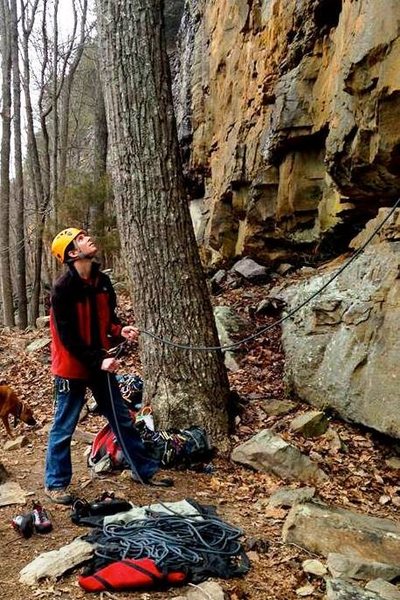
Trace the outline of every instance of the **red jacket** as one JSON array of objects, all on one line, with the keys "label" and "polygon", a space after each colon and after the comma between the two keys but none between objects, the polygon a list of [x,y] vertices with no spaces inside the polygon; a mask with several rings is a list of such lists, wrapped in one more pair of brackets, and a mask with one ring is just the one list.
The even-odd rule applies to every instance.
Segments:
[{"label": "red jacket", "polygon": [[116,296],[109,277],[100,271],[98,263],[93,263],[90,281],[80,277],[73,265],[69,266],[69,270],[57,280],[52,291],[50,317],[50,325],[52,337],[52,371],[54,375],[69,379],[86,379],[92,376],[99,369],[108,349],[113,345],[112,338],[120,335],[122,326],[115,313],[116,301]]}]

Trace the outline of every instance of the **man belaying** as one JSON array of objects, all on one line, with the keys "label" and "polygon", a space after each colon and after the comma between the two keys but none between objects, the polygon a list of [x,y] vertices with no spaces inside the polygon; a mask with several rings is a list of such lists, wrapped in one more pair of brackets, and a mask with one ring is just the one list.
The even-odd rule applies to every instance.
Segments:
[{"label": "man belaying", "polygon": [[108,421],[132,470],[133,480],[152,485],[169,485],[169,480],[153,481],[152,477],[159,468],[159,464],[149,456],[133,423],[126,405],[123,400],[114,374],[118,368],[118,361],[107,353],[116,337],[121,336],[128,340],[137,340],[139,332],[135,327],[121,324],[115,313],[116,295],[109,277],[99,269],[99,264],[94,261],[98,248],[86,231],[75,228],[66,228],[53,239],[51,250],[58,261],[67,265],[69,269],[55,283],[51,295],[50,325],[52,340],[52,372],[55,378],[55,406],[53,423],[49,435],[45,469],[45,493],[52,501],[59,504],[70,504],[74,500],[69,488],[72,476],[72,468],[70,444],[82,409],[87,387],[91,390],[101,413]]}]

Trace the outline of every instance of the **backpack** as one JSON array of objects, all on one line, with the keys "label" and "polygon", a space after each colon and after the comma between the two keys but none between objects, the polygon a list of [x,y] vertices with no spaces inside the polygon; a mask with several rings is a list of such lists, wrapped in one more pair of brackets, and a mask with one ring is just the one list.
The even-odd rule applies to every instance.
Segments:
[{"label": "backpack", "polygon": [[194,426],[186,429],[180,430],[175,429],[154,431],[148,428],[144,422],[140,421],[136,425],[145,446],[150,456],[159,462],[161,467],[166,468],[196,468],[212,458],[213,450],[206,432],[202,427]]},{"label": "backpack", "polygon": [[91,450],[88,459],[88,466],[93,469],[94,473],[98,473],[109,472],[115,470],[124,469],[128,467],[121,448],[109,424],[106,424],[96,435],[92,443]]},{"label": "backpack", "polygon": [[[167,430],[153,431],[147,427],[144,421],[138,421],[136,427],[150,456],[159,462],[160,466],[164,468],[198,468],[211,459],[213,451],[206,432],[203,428],[194,426],[184,430]],[[111,428],[107,423],[97,434],[93,442],[88,459],[88,464],[95,473],[100,473],[129,468],[120,446]]]}]

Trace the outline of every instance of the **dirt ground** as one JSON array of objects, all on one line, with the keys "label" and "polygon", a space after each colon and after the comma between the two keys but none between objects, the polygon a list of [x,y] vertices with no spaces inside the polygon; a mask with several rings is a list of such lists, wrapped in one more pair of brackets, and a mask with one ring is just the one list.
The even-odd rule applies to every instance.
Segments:
[{"label": "dirt ground", "polygon": [[[201,503],[214,505],[223,519],[244,529],[243,542],[249,552],[252,568],[244,579],[219,580],[228,600],[291,600],[298,597],[295,590],[309,582],[314,586],[313,599],[324,598],[324,579],[304,574],[301,563],[311,555],[299,547],[284,545],[281,539],[281,532],[288,510],[266,506],[269,495],[284,485],[300,487],[298,482],[289,483],[271,475],[253,472],[230,462],[228,455],[219,455],[213,462],[213,472],[209,474],[189,471],[172,473],[176,486],[168,490],[145,488],[131,481],[123,472],[92,480],[86,465],[85,451],[88,445],[78,440],[73,442],[74,490],[77,496],[93,500],[106,490],[140,505],[163,501],[176,501],[191,497]],[[86,594],[78,585],[76,571],[55,582],[45,581],[30,589],[18,582],[20,570],[42,552],[58,549],[87,531],[71,523],[68,508],[51,505],[45,498],[42,481],[48,429],[52,413],[52,383],[49,370],[47,349],[29,354],[25,350],[27,342],[45,335],[47,331],[16,333],[3,330],[0,334],[0,379],[11,384],[33,407],[39,424],[33,430],[19,424],[17,432],[27,435],[30,444],[18,450],[6,451],[2,448],[6,438],[2,426],[0,430],[0,459],[11,475],[29,494],[25,506],[16,505],[0,508],[0,597],[12,600],[24,600],[28,598],[82,599]],[[342,447],[338,450],[326,436],[311,440],[290,434],[288,425],[293,417],[309,408],[300,402],[294,411],[284,416],[268,416],[263,409],[265,401],[286,397],[282,378],[283,362],[278,327],[267,337],[261,337],[246,348],[242,355],[241,370],[230,375],[232,387],[243,398],[244,410],[237,419],[237,429],[232,438],[232,446],[250,437],[265,427],[271,427],[288,441],[292,441],[315,460],[329,474],[329,481],[317,489],[318,496],[327,503],[364,512],[368,514],[396,519],[400,500],[399,473],[386,465],[385,460],[399,449],[393,442],[332,417],[330,425],[340,436]],[[54,527],[51,533],[44,535],[35,534],[31,539],[24,540],[10,525],[11,517],[28,511],[33,499],[41,501],[50,514]],[[244,290],[232,290],[217,298],[216,302],[233,304],[238,311],[251,318],[255,329],[276,319],[276,315],[260,317],[254,316],[254,308],[266,293],[266,288],[250,286]],[[102,593],[99,597],[126,599],[168,599],[188,591],[184,588],[160,592]],[[78,428],[94,433],[101,427],[101,417],[88,414]],[[130,356],[125,361],[124,372],[140,371],[136,356]]]}]

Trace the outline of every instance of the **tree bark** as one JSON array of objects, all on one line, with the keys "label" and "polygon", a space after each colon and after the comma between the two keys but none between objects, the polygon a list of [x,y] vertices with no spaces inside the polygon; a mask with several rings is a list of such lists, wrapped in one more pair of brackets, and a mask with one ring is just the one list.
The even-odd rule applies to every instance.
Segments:
[{"label": "tree bark", "polygon": [[0,222],[0,260],[2,297],[3,315],[3,321],[6,326],[15,326],[10,261],[10,151],[11,129],[11,66],[10,9],[8,0],[0,0],[0,21],[1,55],[2,95],[2,105],[1,109],[2,125],[1,150],[0,181],[0,211],[1,215]]},{"label": "tree bark", "polygon": [[27,304],[26,281],[25,235],[24,226],[24,190],[22,157],[21,140],[21,88],[19,62],[18,41],[18,24],[17,5],[16,0],[10,0],[11,12],[11,51],[12,67],[13,89],[13,118],[15,181],[16,219],[15,225],[16,235],[16,260],[18,308],[18,327],[24,330],[27,326]]},{"label": "tree bark", "polygon": [[[151,331],[165,339],[185,344],[212,346],[219,345],[210,301],[197,249],[184,187],[171,94],[169,70],[163,29],[161,0],[97,0],[108,125],[111,142],[112,173],[121,241],[131,280],[136,318],[139,328]],[[228,428],[227,406],[229,386],[221,352],[191,351],[168,347],[141,334],[141,354],[144,371],[146,401],[152,404],[158,427],[183,427],[202,424],[214,439],[225,438]]]},{"label": "tree bark", "polygon": [[30,87],[30,76],[31,72],[29,54],[29,41],[38,5],[36,0],[31,9],[31,15],[28,14],[28,7],[21,1],[21,6],[23,33],[22,49],[23,57],[23,84],[27,125],[28,155],[32,177],[32,186],[34,194],[36,207],[33,258],[34,256],[33,281],[30,304],[29,319],[30,324],[34,325],[39,313],[41,264],[43,241],[37,238],[43,233],[42,222],[44,223],[45,215],[42,208],[45,201],[45,191],[47,188],[42,178],[43,172],[40,162],[36,135],[35,134],[33,112]]},{"label": "tree bark", "polygon": [[[59,176],[58,172],[59,160],[59,122],[58,99],[58,87],[59,85],[58,76],[58,14],[59,0],[54,0],[53,15],[53,62],[52,85],[52,96],[51,100],[52,106],[53,133],[52,137],[51,190],[51,197],[53,211],[56,217],[58,202],[58,194]],[[57,218],[55,220],[57,224]]]}]

